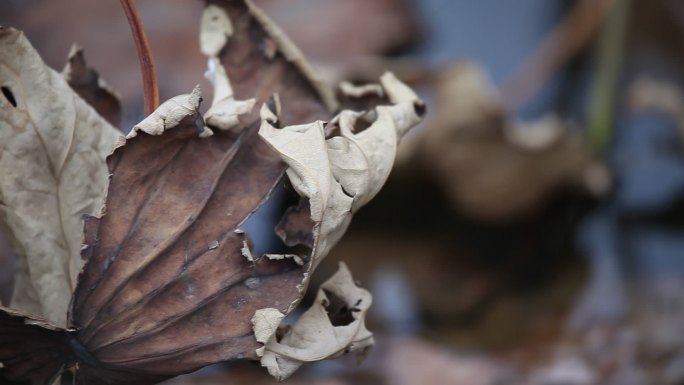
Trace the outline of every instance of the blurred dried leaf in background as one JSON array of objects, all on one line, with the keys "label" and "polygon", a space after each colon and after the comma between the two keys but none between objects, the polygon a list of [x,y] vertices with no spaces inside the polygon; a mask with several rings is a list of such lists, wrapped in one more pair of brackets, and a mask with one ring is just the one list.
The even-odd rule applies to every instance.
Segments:
[{"label": "blurred dried leaf in background", "polygon": [[562,188],[578,186],[596,194],[604,193],[609,188],[609,178],[606,170],[595,158],[580,133],[553,117],[548,117],[532,123],[517,122],[506,112],[482,70],[472,63],[458,63],[441,72],[436,92],[438,105],[436,117],[418,145],[417,156],[421,163],[432,175],[436,183],[442,186],[453,206],[475,217],[490,220],[499,220],[521,215],[541,207],[547,198]]}]

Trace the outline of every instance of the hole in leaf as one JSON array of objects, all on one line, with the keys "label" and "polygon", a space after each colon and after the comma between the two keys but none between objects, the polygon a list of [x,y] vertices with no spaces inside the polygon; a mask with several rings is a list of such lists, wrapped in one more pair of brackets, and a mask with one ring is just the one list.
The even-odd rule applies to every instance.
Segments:
[{"label": "hole in leaf", "polygon": [[252,242],[250,242],[250,250],[254,257],[257,258],[266,253],[279,253],[284,247],[282,241],[272,229],[277,225],[283,213],[282,203],[284,198],[282,188],[275,188],[269,199],[265,202],[242,223],[240,228],[247,233]]},{"label": "hole in leaf", "polygon": [[359,309],[350,309],[347,305],[347,303],[332,292],[325,289],[323,290],[329,300],[327,304],[323,304],[326,309],[329,318],[333,326],[345,326],[351,324],[355,319],[353,316],[353,312]]},{"label": "hole in leaf", "polygon": [[422,117],[423,116],[426,114],[427,110],[427,108],[424,102],[420,101],[422,102],[418,102],[414,103],[414,110],[417,115]]},{"label": "hole in leaf", "polygon": [[276,333],[276,341],[280,343],[285,336],[286,335],[287,335],[292,328],[291,325],[282,325],[277,328]]},{"label": "hole in leaf", "polygon": [[[268,98],[266,102],[266,105],[269,109],[274,115],[278,116],[278,115],[280,111],[279,102],[277,94]],[[274,121],[271,119],[266,120],[272,125],[277,128],[280,128],[280,123],[278,119]]]},{"label": "hole in leaf", "polygon": [[5,86],[0,87],[2,91],[2,92],[5,97],[13,107],[17,108],[17,103],[15,98],[10,88],[6,86]]},{"label": "hole in leaf", "polygon": [[353,129],[355,134],[357,134],[364,131],[372,125],[378,118],[377,111],[374,109],[368,111],[358,118],[355,124]]}]

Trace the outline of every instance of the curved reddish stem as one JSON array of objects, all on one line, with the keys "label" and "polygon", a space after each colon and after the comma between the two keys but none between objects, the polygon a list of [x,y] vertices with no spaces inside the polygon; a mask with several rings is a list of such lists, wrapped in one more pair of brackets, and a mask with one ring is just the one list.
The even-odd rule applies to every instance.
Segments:
[{"label": "curved reddish stem", "polygon": [[140,64],[143,82],[144,100],[144,112],[146,116],[156,109],[159,104],[159,93],[154,61],[148,40],[141,20],[137,8],[135,0],[120,0],[122,6],[128,20],[136,47]]}]

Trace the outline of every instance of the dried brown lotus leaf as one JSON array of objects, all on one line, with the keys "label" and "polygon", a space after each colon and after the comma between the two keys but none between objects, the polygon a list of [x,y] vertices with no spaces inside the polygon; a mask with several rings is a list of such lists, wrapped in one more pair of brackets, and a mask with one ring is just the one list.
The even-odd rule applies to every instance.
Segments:
[{"label": "dried brown lotus leaf", "polygon": [[[282,173],[278,159],[258,140],[255,124],[248,125],[239,137],[218,131],[211,137],[199,138],[205,127],[197,105],[199,96],[194,93],[169,100],[158,111],[173,116],[177,126],[168,127],[169,119],[148,121],[158,127],[139,124],[138,134],[117,150],[110,159],[112,176],[107,201],[107,212],[87,233],[89,259],[75,295],[71,316],[72,325],[80,328],[79,341],[100,362],[108,368],[131,372],[138,371],[161,375],[183,373],[214,362],[250,356],[255,342],[250,335],[249,321],[255,310],[267,304],[287,303],[299,294],[296,287],[302,276],[299,266],[266,260],[249,262],[242,256],[245,234],[234,231],[267,198]],[[161,133],[152,137],[146,132]],[[231,217],[225,214],[230,207]]]},{"label": "dried brown lotus leaf", "polygon": [[121,103],[119,97],[105,81],[100,76],[98,72],[88,66],[85,60],[84,52],[82,48],[74,44],[69,53],[66,65],[62,72],[62,75],[74,91],[99,113],[103,117],[111,124],[115,127],[120,127],[121,121]]},{"label": "dried brown lotus leaf", "polygon": [[[298,49],[280,29],[268,18],[266,14],[250,1],[218,0],[207,0],[208,5],[214,5],[223,9],[230,19],[235,31],[217,56],[225,69],[228,78],[233,80],[232,86],[236,100],[256,99],[255,105],[260,106],[274,94],[279,94],[283,104],[281,119],[287,124],[297,124],[312,120],[301,117],[315,115],[319,119],[328,119],[330,112],[335,110],[338,104],[331,89],[317,74]],[[322,100],[324,108],[317,102],[313,104],[310,96],[312,93]],[[258,111],[253,111],[254,115],[258,115]],[[273,81],[280,78],[280,82]],[[254,69],[262,69],[262,72]]]},{"label": "dried brown lotus leaf", "polygon": [[[279,157],[257,136],[258,118],[252,113],[239,116],[240,127],[229,131],[216,130],[212,137],[198,138],[197,134],[204,124],[194,102],[188,107],[183,100],[173,100],[180,108],[166,111],[160,106],[158,118],[137,126],[134,136],[113,155],[110,161],[112,172],[106,215],[89,227],[85,237],[92,240],[85,252],[91,258],[81,278],[71,311],[71,323],[80,329],[79,342],[107,369],[129,372],[141,371],[157,375],[171,375],[193,370],[211,363],[232,359],[255,357],[258,345],[252,334],[250,321],[256,309],[272,307],[286,313],[301,296],[302,284],[310,262],[310,258],[295,261],[253,257],[251,262],[243,254],[245,236],[237,227],[265,201],[282,176],[285,167]],[[235,30],[218,57],[233,82],[234,98],[253,99],[262,104],[277,91],[282,95],[282,115],[293,121],[308,121],[328,115],[310,81],[283,53],[267,58],[260,49],[271,37],[264,29],[265,18],[254,19],[255,7],[242,1],[217,2],[230,18]],[[186,112],[185,116],[176,116],[173,111]]]},{"label": "dried brown lotus leaf", "polygon": [[[234,0],[208,1],[224,10],[233,26],[233,33],[218,54],[237,101],[254,99],[263,116],[254,111],[237,115],[238,125],[228,130],[216,130],[208,138],[204,120],[199,112],[200,90],[170,100],[133,129],[127,140],[107,159],[111,175],[103,217],[86,219],[83,256],[89,260],[78,279],[68,315],[68,330],[56,330],[70,345],[58,362],[76,369],[75,384],[149,384],[217,362],[235,359],[258,359],[257,350],[261,347],[252,329],[252,317],[263,308],[287,314],[302,297],[314,264],[318,263],[345,231],[353,211],[375,194],[389,173],[398,139],[418,118],[422,103],[392,76],[384,77],[383,88],[395,104],[376,108],[368,128],[357,133],[339,118],[341,138],[335,152],[329,152],[324,125],[315,119],[330,119],[327,109],[333,103],[307,70],[307,65],[292,46],[251,2]],[[302,175],[289,171],[295,189],[310,199],[312,214],[303,217],[315,223],[311,255],[251,255],[247,235],[239,228],[269,197],[288,167],[282,160],[288,161],[291,170],[300,163]],[[312,145],[308,154],[295,151],[289,160],[284,154],[292,151],[293,142],[281,147],[264,141],[259,131],[275,130],[289,135],[297,132],[297,126]],[[353,307],[371,305],[348,284],[328,288],[325,294],[331,302],[340,298]],[[354,163],[360,153],[368,159],[357,177],[335,179],[335,173],[354,173],[340,162],[354,154]],[[303,327],[334,337],[336,332],[318,323],[322,314],[320,309],[307,313]],[[301,361],[338,354],[327,337],[311,345],[326,348],[326,353],[293,357]],[[14,338],[2,329],[14,322],[11,314],[0,308],[0,346]],[[365,328],[359,328],[348,341],[363,347],[372,340]],[[349,196],[340,183],[357,186],[356,196]],[[258,332],[261,340],[272,334],[273,325]],[[38,366],[45,362],[29,357],[18,361]],[[280,124],[315,123],[278,129]],[[361,315],[350,323],[356,326],[363,323]],[[23,322],[33,324],[36,320],[20,316]],[[46,374],[36,384],[47,384]],[[320,169],[312,164],[324,159]],[[321,175],[307,175],[311,168]]]},{"label": "dried brown lotus leaf", "polygon": [[[106,380],[115,384],[147,384],[214,363],[233,359],[256,358],[257,344],[249,322],[257,309],[274,307],[285,313],[302,295],[302,283],[309,266],[309,260],[258,258],[249,262],[241,253],[247,235],[238,228],[269,196],[284,174],[285,164],[258,136],[259,118],[255,113],[239,115],[239,127],[231,131],[216,130],[213,136],[199,138],[206,130],[198,108],[200,96],[197,88],[191,93],[168,101],[134,129],[129,137],[108,160],[111,175],[105,216],[87,219],[83,254],[89,261],[81,274],[72,301],[65,333],[70,346],[59,362],[68,366],[78,366],[76,384],[99,384]],[[284,96],[280,111],[292,122],[304,122],[329,117],[309,79],[281,54],[266,58],[259,49],[270,37],[252,14],[253,8],[238,0],[222,2],[234,25],[234,37],[221,52],[221,60],[228,73],[249,70],[249,77],[233,76],[235,96],[245,99],[254,98],[261,104],[278,91]],[[15,338],[1,331],[5,325],[0,321],[0,346]],[[24,356],[21,362],[38,366],[46,362]],[[12,357],[1,361],[16,363]]]}]

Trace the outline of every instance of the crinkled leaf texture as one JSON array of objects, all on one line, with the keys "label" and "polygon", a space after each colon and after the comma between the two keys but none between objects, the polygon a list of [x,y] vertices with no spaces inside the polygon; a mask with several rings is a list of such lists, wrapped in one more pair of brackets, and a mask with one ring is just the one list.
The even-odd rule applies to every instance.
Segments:
[{"label": "crinkled leaf texture", "polygon": [[12,28],[0,30],[0,85],[3,91],[0,97],[0,225],[9,237],[19,259],[12,307],[22,312],[46,318],[62,326],[66,325],[66,311],[81,267],[82,215],[100,213],[107,181],[106,156],[110,154],[121,135],[75,93],[59,74],[47,67],[22,33]]},{"label": "crinkled leaf texture", "polygon": [[[370,114],[372,122],[365,130],[355,133],[355,126],[363,120],[365,113],[344,110],[328,124],[318,121],[304,125],[288,126],[281,129],[275,128],[267,119],[263,120],[259,133],[264,140],[279,153],[288,165],[287,174],[293,186],[301,196],[308,200],[310,207],[310,218],[314,225],[313,259],[315,267],[345,232],[353,213],[375,196],[388,177],[394,163],[398,142],[408,130],[419,122],[423,104],[414,93],[391,73],[386,73],[381,79],[382,87],[393,105],[376,107]],[[340,135],[326,139],[326,132],[339,130]],[[285,238],[286,245],[291,242]]]},{"label": "crinkled leaf texture", "polygon": [[[53,328],[46,345],[58,350],[64,348],[60,341],[68,343],[58,363],[76,369],[76,384],[149,384],[221,361],[270,357],[277,361],[291,360],[295,367],[310,358],[323,358],[369,344],[372,339],[363,325],[363,312],[342,311],[349,319],[325,323],[323,317],[331,317],[333,302],[349,309],[370,306],[370,295],[351,287],[349,276],[326,288],[318,306],[299,321],[297,329],[327,337],[305,346],[301,344],[296,357],[285,357],[256,340],[251,319],[261,310],[287,315],[301,299],[313,269],[342,235],[355,211],[375,195],[390,171],[399,138],[418,120],[422,105],[410,89],[388,74],[381,81],[390,105],[378,107],[365,114],[345,111],[326,125],[320,120],[331,118],[327,108],[336,105],[294,47],[249,0],[208,1],[225,12],[231,23],[231,33],[222,50],[210,50],[216,68],[223,68],[230,89],[216,100],[253,101],[261,112],[226,103],[216,111],[231,120],[223,126],[205,121],[199,112],[200,90],[168,100],[135,128],[107,160],[111,174],[105,208],[101,216],[86,219],[83,257],[88,261],[80,275],[68,314],[68,329]],[[298,209],[288,210],[279,228],[287,246],[295,246],[281,254],[252,255],[247,236],[240,226],[266,201],[286,171],[295,189],[304,197]],[[0,332],[0,344],[14,343],[9,356],[0,356],[0,362],[25,362],[37,367],[47,362],[13,357],[11,352],[20,352],[17,339]],[[0,331],[16,324],[15,314],[0,311]],[[32,383],[45,385],[55,373],[47,369]],[[293,336],[280,341],[282,349],[299,344]],[[29,325],[38,321],[19,317]],[[347,324],[354,332],[338,329]],[[272,338],[260,333],[261,342]],[[368,122],[364,131],[355,129]]]},{"label": "crinkled leaf texture", "polygon": [[[264,118],[259,134],[269,145],[279,152],[288,165],[287,174],[294,188],[309,204],[310,218],[302,217],[301,210],[292,210],[284,219],[282,233],[286,244],[297,244],[300,238],[301,222],[309,219],[312,224],[311,267],[306,278],[344,234],[354,213],[376,195],[388,177],[394,162],[398,143],[402,136],[421,119],[423,104],[413,92],[388,72],[381,79],[382,88],[392,105],[376,107],[370,114],[344,110],[327,125],[320,121],[305,125],[289,126],[278,130]],[[372,343],[371,335],[362,324],[365,310],[360,312],[352,329],[347,325],[337,326],[327,322],[328,314],[321,310],[321,304],[317,303],[295,325],[293,333],[277,342],[275,335],[277,329],[270,327],[284,317],[274,309],[262,309],[253,319],[255,334],[265,345],[259,352],[261,363],[279,380],[290,376],[302,363],[336,356],[340,352],[368,348]],[[370,295],[361,294],[353,284],[339,285],[328,284],[336,295],[355,306],[370,303]],[[351,283],[351,275],[343,266],[340,271],[330,282],[338,282],[342,276]],[[368,127],[361,131],[355,132],[364,119],[368,119]],[[340,135],[326,139],[326,133],[339,131]]]},{"label": "crinkled leaf texture", "polygon": [[[62,354],[58,365],[48,365],[47,357],[13,356],[22,352],[17,344],[34,342],[0,332],[0,346],[14,346],[0,362],[14,364],[26,361],[33,367],[57,368],[63,365],[77,367],[76,380],[78,384],[143,384],[191,371],[212,363],[239,358],[256,358],[257,343],[251,329],[251,319],[257,309],[271,307],[286,311],[301,295],[300,286],[308,266],[308,260],[258,258],[251,262],[241,255],[247,236],[238,228],[268,197],[284,175],[285,163],[258,136],[260,121],[257,113],[239,116],[239,126],[232,130],[218,130],[210,137],[199,110],[199,89],[191,94],[170,100],[134,129],[130,137],[108,160],[111,176],[105,209],[101,218],[92,217],[86,220],[84,256],[88,261],[81,274],[71,302],[66,329],[54,331],[69,342],[68,354]],[[264,52],[260,49],[272,40],[265,26],[269,22],[262,16],[254,17],[255,8],[241,0],[218,2],[235,24],[234,34],[218,58],[228,74],[235,74],[234,95],[238,100],[253,99],[260,105],[277,92],[282,98],[282,122],[300,123],[330,117],[314,85],[276,44],[275,51]],[[14,320],[6,310],[0,318],[0,331],[10,327]],[[33,383],[46,384],[56,374],[47,369]],[[53,276],[50,281],[62,284],[69,279]],[[67,311],[68,294],[60,307],[62,314]],[[71,255],[79,255],[80,237]],[[100,174],[105,181],[108,175],[105,168]],[[82,229],[80,223],[75,223],[73,229]],[[27,316],[25,323],[36,322]]]},{"label": "crinkled leaf texture", "polygon": [[[226,130],[209,124],[213,132],[210,136],[198,111],[200,96],[197,89],[192,94],[172,99],[133,129],[126,144],[117,149],[109,161],[112,173],[107,200],[106,215],[87,224],[85,254],[89,259],[75,294],[71,311],[71,325],[78,329],[78,340],[97,361],[108,369],[122,372],[169,376],[191,371],[212,363],[241,358],[256,358],[257,343],[251,329],[251,318],[259,308],[274,307],[285,313],[301,295],[300,287],[309,266],[308,257],[297,264],[293,259],[245,258],[242,253],[248,236],[239,228],[268,197],[281,180],[285,167],[278,154],[258,137],[260,119],[257,113],[236,114],[238,125]],[[261,106],[275,92],[282,98],[282,121],[304,122],[329,116],[310,81],[281,53],[268,57],[260,49],[270,37],[260,21],[254,18],[250,7],[241,1],[226,1],[216,4],[225,10],[234,26],[233,34],[217,59],[234,82],[232,95],[238,100],[254,99]],[[85,368],[80,371],[83,378],[97,378],[99,369]]]},{"label": "crinkled leaf texture", "polygon": [[262,309],[257,311],[253,319],[256,339],[265,345],[258,350],[262,357],[261,362],[268,370],[270,374],[279,380],[283,380],[293,374],[302,364],[339,356],[354,351],[362,358],[373,343],[372,333],[365,327],[365,317],[372,301],[370,293],[356,285],[347,266],[341,263],[338,272],[321,285],[313,305],[300,317],[295,325],[285,333],[279,341],[276,337],[277,327],[285,316],[274,309]]}]

